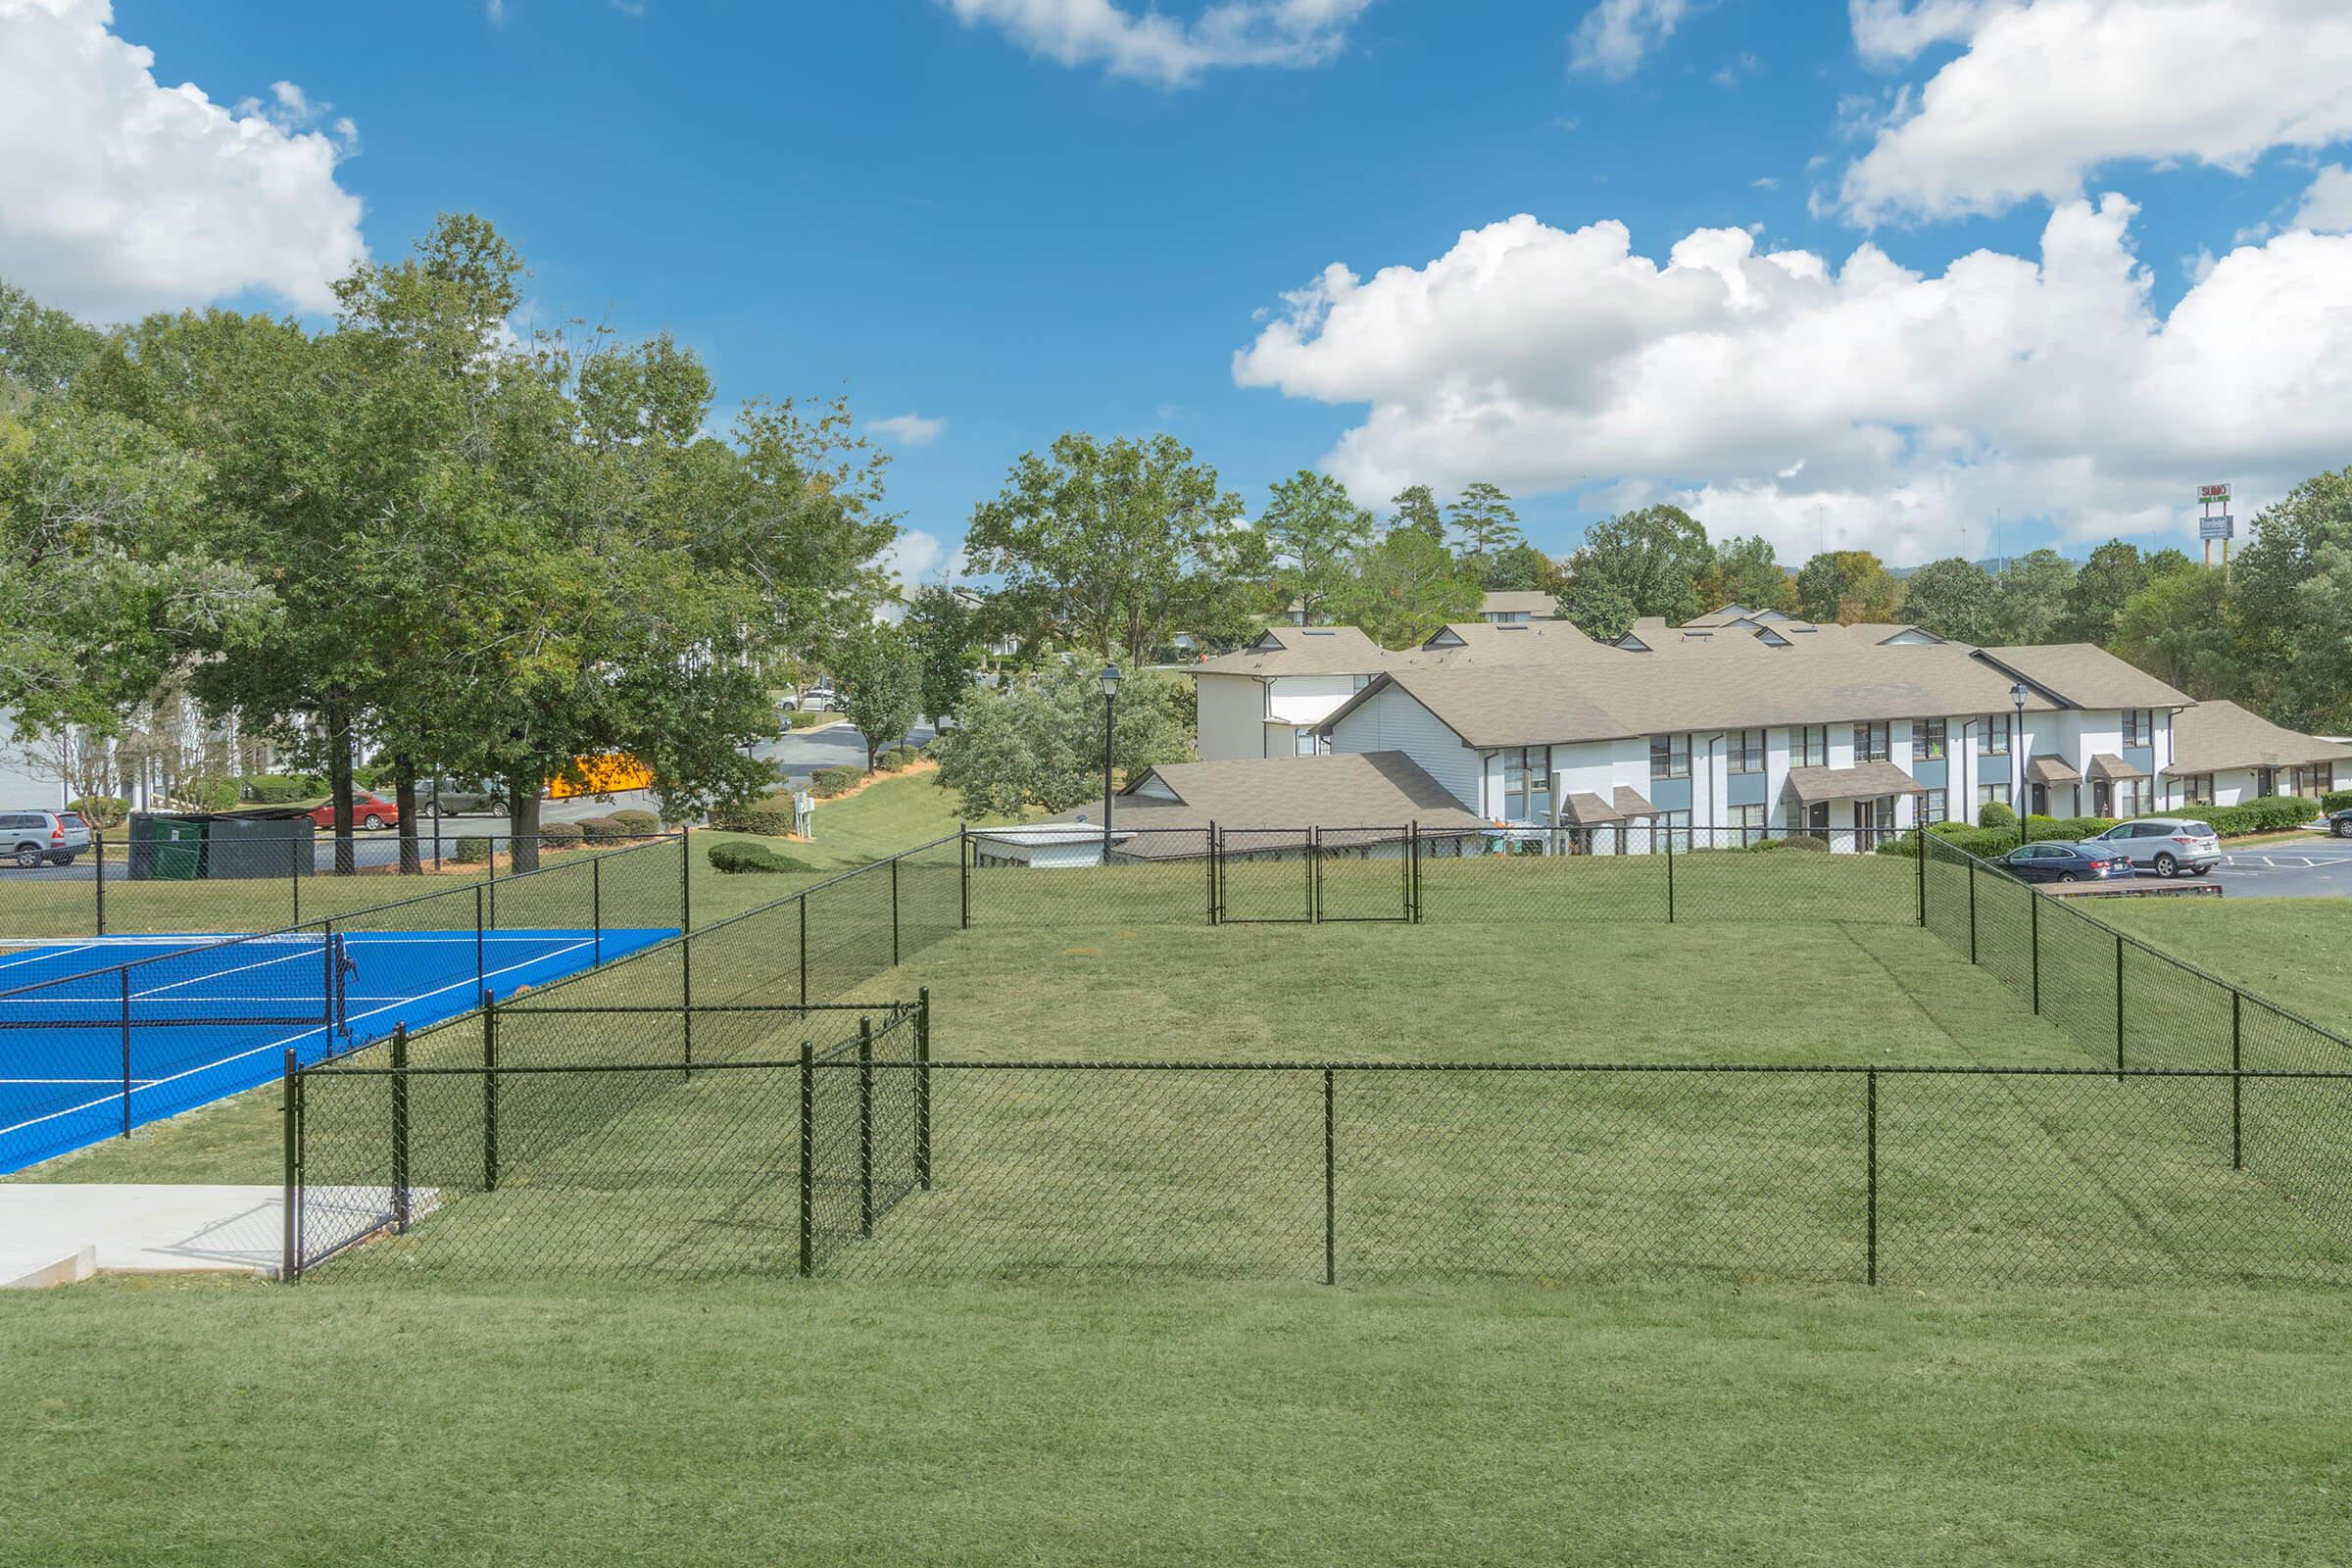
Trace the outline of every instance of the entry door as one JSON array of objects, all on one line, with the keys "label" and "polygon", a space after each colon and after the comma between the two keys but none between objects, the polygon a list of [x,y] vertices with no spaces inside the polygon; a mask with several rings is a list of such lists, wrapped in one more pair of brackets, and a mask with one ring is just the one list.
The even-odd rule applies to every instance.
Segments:
[{"label": "entry door", "polygon": [[2035,783],[2031,788],[2031,810],[2033,814],[2046,816],[2050,814],[2048,785]]},{"label": "entry door", "polygon": [[2112,815],[2113,809],[2113,786],[2111,782],[2104,780],[2093,781],[2093,815],[2102,817]]}]

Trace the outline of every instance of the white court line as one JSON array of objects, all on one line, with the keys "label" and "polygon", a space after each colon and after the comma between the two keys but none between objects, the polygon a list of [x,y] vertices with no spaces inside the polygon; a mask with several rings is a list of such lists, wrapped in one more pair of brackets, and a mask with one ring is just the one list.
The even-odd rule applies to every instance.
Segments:
[{"label": "white court line", "polygon": [[[274,1051],[280,1053],[298,1041],[322,1031],[325,1026],[304,1029],[294,1035],[158,1079],[133,1082],[132,1093],[169,1084],[239,1061],[251,1056]],[[475,977],[467,978],[346,1019],[347,1030],[352,1022],[461,988],[486,986],[487,981],[529,965],[518,963]],[[0,1137],[52,1120],[120,1102],[121,1095],[117,1093],[0,1128]],[[532,958],[529,963],[593,947],[593,943],[584,941]]]}]

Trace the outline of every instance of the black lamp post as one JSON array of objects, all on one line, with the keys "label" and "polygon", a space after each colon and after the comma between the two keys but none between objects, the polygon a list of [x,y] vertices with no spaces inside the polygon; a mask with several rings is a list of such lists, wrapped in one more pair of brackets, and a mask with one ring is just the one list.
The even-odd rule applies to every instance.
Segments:
[{"label": "black lamp post", "polygon": [[2027,795],[2026,772],[2026,745],[2024,727],[2025,705],[2030,694],[2029,688],[2021,681],[2013,683],[2010,693],[2016,711],[2016,721],[2012,734],[2012,748],[2016,755],[2017,794],[2015,800],[2020,828],[2021,846],[2026,840],[2030,812]]},{"label": "black lamp post", "polygon": [[1100,677],[1104,699],[1104,713],[1103,773],[1104,803],[1102,832],[1102,862],[1107,868],[1111,857],[1112,839],[1112,746],[1115,711],[1115,699],[1122,675],[1115,664],[1105,663]]}]

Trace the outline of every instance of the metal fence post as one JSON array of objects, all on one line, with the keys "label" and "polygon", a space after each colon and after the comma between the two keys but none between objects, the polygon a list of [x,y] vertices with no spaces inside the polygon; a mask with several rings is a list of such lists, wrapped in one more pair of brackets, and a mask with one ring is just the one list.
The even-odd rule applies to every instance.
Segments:
[{"label": "metal fence post", "polygon": [[2231,1169],[2242,1169],[2242,993],[2231,987],[2232,1027],[2231,1032]]},{"label": "metal fence post", "polygon": [[1322,895],[1322,866],[1319,825],[1310,825],[1308,829],[1307,854],[1307,923],[1319,923],[1321,916]]},{"label": "metal fence post", "polygon": [[918,988],[918,1007],[916,1027],[915,1112],[915,1161],[918,1186],[927,1192],[932,1186],[931,1098],[931,1011],[929,987]]},{"label": "metal fence post", "polygon": [[105,887],[106,842],[103,829],[92,834],[95,899],[95,935],[106,936]]},{"label": "metal fence post", "polygon": [[900,965],[902,956],[901,906],[901,876],[900,871],[903,856],[895,856],[890,859],[891,877],[891,949],[892,955],[891,965],[894,969]]},{"label": "metal fence post", "polygon": [[1423,921],[1422,899],[1422,850],[1419,826],[1416,818],[1409,824],[1408,840],[1407,903],[1409,923],[1418,925]]},{"label": "metal fence post", "polygon": [[1676,923],[1676,889],[1673,833],[1670,821],[1665,831],[1666,876],[1666,917],[1668,923]]},{"label": "metal fence post", "polygon": [[970,868],[971,855],[968,823],[958,822],[959,871],[959,912],[961,929],[970,929]]},{"label": "metal fence post", "polygon": [[[1927,924],[1927,894],[1928,825],[1922,820],[1915,823],[1917,838],[1916,893],[1917,922],[1923,929]],[[1915,806],[1915,816],[1919,813]]]},{"label": "metal fence post", "polygon": [[[486,877],[484,885],[487,891],[487,929],[498,929],[496,876],[497,853],[497,840],[494,834],[490,840],[490,852]],[[508,843],[508,852],[511,858],[517,840],[510,836]]]},{"label": "metal fence post", "polygon": [[296,1277],[299,1264],[296,1221],[297,1203],[297,1121],[295,1107],[298,1080],[297,1052],[291,1047],[284,1052],[282,1086],[281,1121],[283,1142],[282,1239],[280,1282],[289,1282]]},{"label": "metal fence post", "polygon": [[1878,1104],[1876,1069],[1868,1069],[1866,1074],[1867,1137],[1867,1274],[1866,1283],[1875,1286],[1878,1280]]},{"label": "metal fence post", "polygon": [[602,959],[601,870],[601,857],[592,857],[590,860],[592,889],[592,966],[601,966]]},{"label": "metal fence post", "polygon": [[870,1238],[873,1233],[874,1211],[872,1141],[872,1092],[873,1082],[871,1018],[861,1014],[858,1027],[858,1144],[860,1225],[860,1237]]},{"label": "metal fence post", "polygon": [[120,1041],[122,1099],[122,1104],[121,1137],[127,1140],[132,1134],[132,1056],[131,977],[126,965],[119,970],[120,994]]},{"label": "metal fence post", "polygon": [[481,884],[476,884],[473,890],[474,898],[474,911],[477,1004],[486,993],[487,974],[484,956],[485,930],[484,917],[483,891]]},{"label": "metal fence post", "polygon": [[798,945],[799,1000],[805,1006],[808,1001],[808,911],[806,893],[798,896]]},{"label": "metal fence post", "polygon": [[1327,1286],[1336,1285],[1336,1149],[1335,1073],[1329,1065],[1323,1069],[1323,1140],[1324,1240],[1325,1282]]},{"label": "metal fence post", "polygon": [[409,1108],[408,1043],[405,1023],[396,1025],[392,1043],[390,1089],[392,1123],[391,1174],[391,1196],[395,1229],[406,1234],[411,1224],[411,1199],[409,1187]]},{"label": "metal fence post", "polygon": [[2039,918],[2038,911],[2042,896],[2029,887],[2028,892],[2030,918],[2031,977],[2032,1010],[2035,1016],[2040,1016],[2040,968],[2038,939]]},{"label": "metal fence post", "polygon": [[800,1067],[799,1226],[799,1274],[806,1279],[813,1272],[813,1044],[805,1040],[801,1045]]},{"label": "metal fence post", "polygon": [[494,993],[486,995],[484,1008],[483,1141],[483,1186],[485,1192],[496,1191],[499,1177],[499,1097],[500,1081],[497,1069],[498,1008]]},{"label": "metal fence post", "polygon": [[1209,925],[1214,926],[1220,922],[1220,846],[1217,825],[1212,821],[1207,827],[1207,920]]},{"label": "metal fence post", "polygon": [[1978,861],[1972,857],[1969,863],[1969,952],[1971,965],[1978,963],[1977,880]]},{"label": "metal fence post", "polygon": [[682,934],[690,934],[692,930],[691,915],[691,877],[692,858],[688,831],[682,823],[679,830],[680,857],[679,869],[680,928]]},{"label": "metal fence post", "polygon": [[2115,954],[2116,1066],[2119,1082],[2125,1069],[2125,1004],[2124,1001],[2125,979],[2125,944],[2121,932],[2116,935]]}]

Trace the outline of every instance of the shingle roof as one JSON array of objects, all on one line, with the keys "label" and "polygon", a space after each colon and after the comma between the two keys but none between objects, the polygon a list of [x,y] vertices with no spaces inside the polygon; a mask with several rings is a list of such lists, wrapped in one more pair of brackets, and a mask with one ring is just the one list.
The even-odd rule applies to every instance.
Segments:
[{"label": "shingle roof", "polygon": [[2032,758],[2027,773],[2030,781],[2046,785],[2063,786],[2082,783],[2082,775],[2070,761],[2058,755],[2042,755]]},{"label": "shingle roof", "polygon": [[1795,767],[1788,770],[1783,793],[1800,804],[1852,800],[1920,793],[1923,787],[1891,761],[1872,760],[1842,768],[1823,767]]},{"label": "shingle roof", "polygon": [[2149,778],[2149,774],[2116,754],[2094,754],[2088,771],[2088,777],[2095,781],[2113,782]]},{"label": "shingle roof", "polygon": [[[1200,829],[1216,822],[1237,827],[1403,828],[1416,820],[1431,828],[1465,828],[1485,825],[1401,751],[1162,764],[1148,770],[1122,791],[1114,804],[1114,829]],[[1054,823],[1100,819],[1100,805],[1048,819]],[[1175,798],[1139,793],[1154,780]]]},{"label": "shingle roof", "polygon": [[2080,643],[1981,649],[1979,658],[2059,697],[2069,706],[2079,709],[2184,708],[2193,701],[2184,694],[2094,645]]},{"label": "shingle roof", "polygon": [[1181,672],[1259,675],[1372,674],[1384,667],[1385,654],[1360,628],[1349,625],[1313,627],[1270,626],[1250,648],[1182,667]]},{"label": "shingle roof", "polygon": [[2352,748],[2281,727],[2232,702],[2217,700],[2201,703],[2177,714],[2173,723],[2174,757],[2167,770],[2173,774],[2201,774],[2241,768],[2294,766],[2352,760]]},{"label": "shingle roof", "polygon": [[1521,612],[1539,615],[1553,615],[1556,612],[1556,596],[1540,591],[1502,591],[1485,593],[1481,608],[1482,613]]}]

